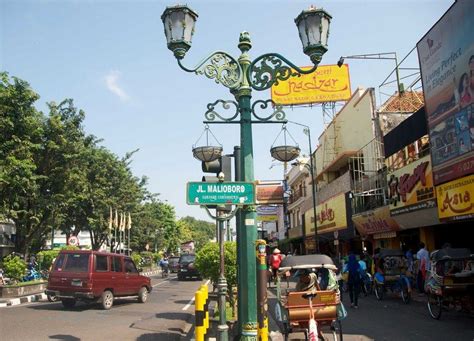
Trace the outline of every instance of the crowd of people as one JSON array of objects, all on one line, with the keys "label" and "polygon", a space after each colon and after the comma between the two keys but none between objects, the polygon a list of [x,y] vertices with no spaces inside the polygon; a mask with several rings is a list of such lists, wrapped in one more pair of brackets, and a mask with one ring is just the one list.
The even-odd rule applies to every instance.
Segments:
[{"label": "crowd of people", "polygon": [[[338,259],[333,258],[338,270],[336,273],[336,281],[341,289],[341,296],[342,298],[343,287],[348,291],[350,300],[351,307],[355,309],[359,308],[359,296],[364,288],[364,281],[371,281],[376,272],[383,274],[387,271],[383,260],[379,257],[380,249],[375,249],[372,257],[365,249],[360,255],[352,252]],[[425,283],[428,279],[430,268],[430,254],[423,242],[420,242],[418,250],[415,254],[414,248],[407,247],[404,251],[404,264],[400,265],[401,268],[406,269],[406,275],[411,279],[413,288],[417,290],[419,295],[424,295],[425,291]],[[296,291],[306,291],[316,287],[321,284],[322,279],[317,273],[291,274],[289,272],[283,273],[278,272],[281,263],[284,258],[293,255],[289,252],[285,255],[277,247],[268,254],[269,283],[276,283],[277,276],[287,280],[287,288],[291,277],[297,278],[298,282],[296,286]],[[443,248],[450,247],[450,243],[446,243]]]}]

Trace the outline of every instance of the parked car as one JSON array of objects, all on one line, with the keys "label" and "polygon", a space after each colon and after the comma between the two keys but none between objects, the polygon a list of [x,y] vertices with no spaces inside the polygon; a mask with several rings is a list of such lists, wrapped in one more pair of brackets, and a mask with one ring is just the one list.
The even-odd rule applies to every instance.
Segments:
[{"label": "parked car", "polygon": [[48,279],[48,285],[45,291],[46,295],[59,298],[65,308],[73,308],[78,300],[89,302],[98,302],[104,310],[111,309],[115,297],[132,296],[137,296],[139,302],[145,303],[152,288],[150,278],[139,274],[138,270],[131,258],[122,254],[117,254],[86,250],[63,250],[59,254],[54,263]]},{"label": "parked car", "polygon": [[169,269],[171,273],[177,273],[179,270],[179,261],[180,257],[176,257],[178,256],[174,257],[169,257]]},{"label": "parked car", "polygon": [[179,261],[178,280],[182,280],[187,278],[196,277],[201,280],[201,277],[198,271],[195,266],[195,258],[196,258],[195,254],[184,254],[180,256]]}]

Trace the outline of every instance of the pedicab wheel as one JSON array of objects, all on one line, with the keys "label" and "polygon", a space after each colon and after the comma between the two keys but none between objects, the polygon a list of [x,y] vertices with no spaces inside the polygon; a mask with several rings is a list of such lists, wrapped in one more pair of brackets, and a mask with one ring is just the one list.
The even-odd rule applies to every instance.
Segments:
[{"label": "pedicab wheel", "polygon": [[343,339],[342,324],[340,320],[335,320],[337,321],[334,321],[331,327],[332,331],[333,339],[335,341],[343,341]]},{"label": "pedicab wheel", "polygon": [[405,304],[408,304],[410,302],[411,298],[411,296],[407,286],[405,285],[402,286],[401,295],[402,299]]},{"label": "pedicab wheel", "polygon": [[437,320],[440,319],[442,311],[442,301],[439,295],[429,294],[428,297],[428,304],[427,302],[429,312],[432,318]]},{"label": "pedicab wheel", "polygon": [[383,298],[384,293],[383,292],[383,286],[382,286],[378,284],[376,284],[374,288],[375,293],[376,297],[378,300],[382,300]]}]

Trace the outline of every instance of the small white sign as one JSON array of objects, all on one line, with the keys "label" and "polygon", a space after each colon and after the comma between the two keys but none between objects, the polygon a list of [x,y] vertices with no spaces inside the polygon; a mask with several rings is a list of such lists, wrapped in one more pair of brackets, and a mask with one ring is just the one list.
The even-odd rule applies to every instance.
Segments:
[{"label": "small white sign", "polygon": [[337,239],[338,239],[338,234],[339,234],[337,230],[335,231],[334,232],[334,238]]},{"label": "small white sign", "polygon": [[255,225],[255,220],[253,219],[245,219],[245,224],[246,226],[250,226]]}]

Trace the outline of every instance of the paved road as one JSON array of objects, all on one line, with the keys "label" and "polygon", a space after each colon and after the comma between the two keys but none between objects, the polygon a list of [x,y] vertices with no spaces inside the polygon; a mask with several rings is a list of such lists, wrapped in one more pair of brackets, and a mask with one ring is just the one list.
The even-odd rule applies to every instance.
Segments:
[{"label": "paved road", "polygon": [[[348,317],[342,322],[345,341],[373,340],[414,341],[474,341],[474,316],[452,311],[445,313],[438,322],[430,317],[425,303],[419,301],[413,301],[407,305],[402,302],[400,297],[390,296],[381,301],[377,301],[375,296],[361,297],[359,301],[359,309],[350,309],[349,296],[345,294],[343,301],[348,311]],[[271,289],[269,293],[269,306],[270,312],[274,317],[275,295],[275,290]],[[293,334],[290,340],[304,340],[303,334]],[[273,341],[282,340],[282,335],[274,334]],[[278,330],[276,324],[273,329]]]},{"label": "paved road", "polygon": [[198,281],[177,281],[176,276],[172,274],[167,280],[158,277],[152,278],[153,290],[145,304],[136,303],[136,299],[117,299],[111,310],[107,311],[102,310],[95,305],[87,305],[79,302],[74,309],[64,309],[61,303],[40,302],[0,309],[0,340],[7,340],[85,340],[159,340],[167,341],[184,339],[188,340],[192,338],[191,330],[194,314],[194,305],[191,301],[196,290],[204,282]]}]

